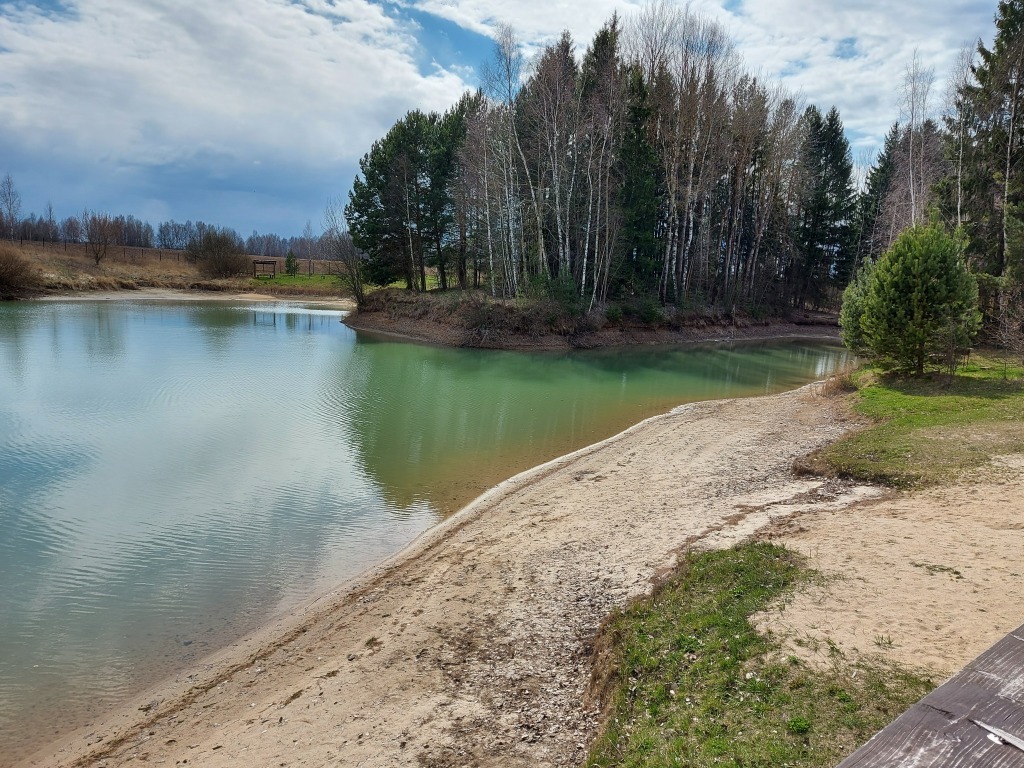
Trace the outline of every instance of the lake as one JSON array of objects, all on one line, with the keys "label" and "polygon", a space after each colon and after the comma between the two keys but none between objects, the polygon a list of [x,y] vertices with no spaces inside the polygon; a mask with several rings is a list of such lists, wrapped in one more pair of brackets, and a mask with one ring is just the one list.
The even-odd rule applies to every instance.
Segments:
[{"label": "lake", "polygon": [[8,761],[99,715],[138,691],[400,550],[415,536],[489,487],[529,467],[599,440],[685,401],[780,392],[822,377],[850,359],[844,349],[821,343],[771,343],[534,353],[450,349],[364,337],[340,324],[341,313],[297,305],[117,300],[0,304],[0,753]]}]

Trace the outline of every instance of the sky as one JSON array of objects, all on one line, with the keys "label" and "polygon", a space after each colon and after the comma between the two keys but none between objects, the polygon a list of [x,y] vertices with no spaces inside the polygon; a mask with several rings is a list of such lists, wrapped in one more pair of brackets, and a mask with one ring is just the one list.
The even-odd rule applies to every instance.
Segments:
[{"label": "sky", "polygon": [[[568,30],[582,50],[613,11],[627,19],[643,2],[635,0],[0,0],[0,176],[10,172],[22,199],[23,214],[40,213],[51,202],[59,219],[89,209],[136,216],[149,222],[199,220],[250,232],[300,235],[308,220],[319,234],[327,202],[346,198],[362,155],[409,109],[445,110],[468,88],[476,88],[483,63],[492,55],[492,33],[499,23],[511,24],[529,55]],[[871,162],[889,126],[900,117],[900,88],[914,54],[935,70],[934,107],[940,111],[946,77],[962,45],[993,38],[996,0],[851,0],[692,0],[690,8],[720,21],[733,40],[748,70],[780,84],[823,110],[839,108],[856,162]]]}]

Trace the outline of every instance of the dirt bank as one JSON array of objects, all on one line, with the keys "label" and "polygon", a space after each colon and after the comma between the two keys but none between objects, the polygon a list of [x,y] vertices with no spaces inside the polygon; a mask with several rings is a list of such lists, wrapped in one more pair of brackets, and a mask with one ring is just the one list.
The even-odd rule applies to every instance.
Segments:
[{"label": "dirt bank", "polygon": [[[579,764],[599,723],[588,689],[593,635],[610,609],[643,592],[689,546],[726,546],[758,531],[768,531],[810,555],[815,565],[842,576],[763,621],[810,647],[804,636],[831,637],[846,650],[899,650],[900,659],[947,674],[1018,623],[1024,465],[1013,459],[974,486],[901,497],[873,488],[792,476],[791,461],[850,429],[845,413],[811,387],[778,396],[691,404],[647,421],[616,437],[513,478],[419,540],[396,560],[349,588],[327,596],[133,702],[122,712],[24,763],[31,766],[124,765],[136,759],[164,765],[566,766]],[[867,639],[892,638],[885,649]]]},{"label": "dirt bank", "polygon": [[504,333],[490,336],[470,331],[455,324],[424,318],[415,319],[378,312],[358,312],[347,317],[344,323],[357,330],[454,347],[476,347],[527,350],[558,350],[623,346],[766,339],[801,338],[839,340],[839,326],[829,322],[777,322],[754,324],[707,323],[679,329],[663,328],[654,329],[635,326],[617,326],[589,332],[572,334],[549,333],[535,334]]}]

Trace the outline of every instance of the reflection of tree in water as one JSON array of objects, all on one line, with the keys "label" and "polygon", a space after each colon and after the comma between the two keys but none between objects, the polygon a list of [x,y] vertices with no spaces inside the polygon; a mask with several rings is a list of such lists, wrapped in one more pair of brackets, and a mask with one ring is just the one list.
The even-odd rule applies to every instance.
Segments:
[{"label": "reflection of tree in water", "polygon": [[118,360],[125,354],[125,338],[128,320],[125,311],[103,302],[92,302],[82,305],[82,321],[79,325],[83,338],[83,346],[90,361],[108,363]]},{"label": "reflection of tree in water", "polygon": [[[30,318],[22,307],[2,327],[1,347],[9,337],[25,348],[30,380],[47,386],[20,387],[5,365],[0,370],[0,559],[0,737],[27,730],[23,719],[31,712],[80,712],[115,701],[137,680],[138,660],[175,667],[255,625],[299,594],[307,595],[325,566],[347,577],[395,550],[427,523],[386,517],[379,496],[353,465],[352,452],[327,429],[315,407],[324,368],[332,368],[351,345],[351,333],[335,315],[280,314],[274,326],[256,325],[262,310],[118,302],[110,305],[45,305]],[[126,353],[114,364],[95,365],[121,349]],[[229,344],[210,355],[210,340]]]},{"label": "reflection of tree in water", "polygon": [[398,510],[423,500],[436,509],[441,508],[446,485],[455,477],[473,476],[511,445],[531,442],[539,418],[522,411],[518,384],[502,353],[483,353],[388,342],[379,343],[359,340],[345,366],[333,370],[333,379],[326,382],[325,407],[345,416],[338,419],[364,473],[378,485],[389,505]]},{"label": "reflection of tree in water", "polygon": [[19,304],[8,303],[7,305],[0,304],[0,350],[3,354],[2,360],[7,370],[15,375],[21,380],[25,372],[25,354],[28,347],[28,337],[38,324],[38,316],[36,312],[29,311]]},{"label": "reflection of tree in water", "polygon": [[646,417],[687,401],[762,393],[805,383],[818,374],[824,357],[835,360],[835,355],[818,346],[775,344],[618,350],[555,355],[448,349],[360,339],[345,366],[335,370],[336,379],[326,383],[326,407],[339,414],[361,469],[378,484],[388,502],[399,508],[424,500],[437,510],[450,511],[453,498],[459,502],[518,471],[610,435]]},{"label": "reflection of tree in water", "polygon": [[236,307],[216,305],[212,306],[173,307],[173,311],[179,314],[190,324],[198,328],[210,349],[222,353],[228,352],[238,330],[253,324],[252,311],[243,311]]}]

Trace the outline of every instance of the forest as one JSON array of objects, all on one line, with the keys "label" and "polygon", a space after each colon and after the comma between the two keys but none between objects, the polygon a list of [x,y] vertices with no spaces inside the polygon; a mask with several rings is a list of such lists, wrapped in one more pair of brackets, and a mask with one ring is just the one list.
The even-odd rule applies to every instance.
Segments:
[{"label": "forest", "polygon": [[983,305],[991,309],[1016,291],[1021,279],[1022,211],[1020,110],[1024,4],[1018,0],[998,5],[994,46],[976,43],[961,51],[944,95],[935,93],[935,75],[916,56],[906,65],[901,92],[891,96],[900,111],[875,162],[858,179],[839,111],[802,103],[800,97],[748,72],[723,27],[695,10],[654,2],[628,20],[612,16],[580,55],[568,32],[527,61],[512,29],[499,28],[492,57],[483,68],[482,87],[440,114],[411,110],[365,153],[343,214],[353,241],[364,255],[353,278],[375,285],[402,283],[413,292],[436,288],[480,288],[497,298],[546,295],[567,300],[584,312],[612,301],[654,300],[668,306],[779,315],[793,308],[838,309],[843,289],[862,264],[877,259],[908,227],[935,221],[963,233],[969,265],[982,286]]},{"label": "forest", "polygon": [[629,18],[611,17],[584,48],[566,33],[528,59],[512,28],[498,27],[492,56],[480,69],[480,87],[441,113],[410,110],[363,155],[346,202],[328,203],[321,235],[308,220],[301,238],[254,232],[249,237],[201,222],[149,222],[90,210],[58,220],[50,204],[43,215],[22,217],[18,192],[9,173],[0,183],[0,226],[8,239],[95,243],[186,250],[210,232],[229,235],[239,251],[254,255],[337,260],[357,300],[367,295],[364,286],[404,285],[410,291],[478,289],[498,299],[545,297],[581,314],[616,303],[755,316],[784,315],[793,309],[838,310],[844,289],[865,265],[873,264],[910,227],[937,222],[963,243],[963,255],[979,286],[987,327],[1008,314],[1020,321],[1024,275],[1024,144],[1021,131],[1024,0],[998,2],[992,45],[977,41],[960,50],[940,92],[934,72],[914,53],[891,100],[895,119],[876,158],[854,163],[838,109],[814,104],[748,71],[723,26],[695,10],[656,0]]}]

